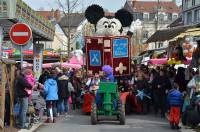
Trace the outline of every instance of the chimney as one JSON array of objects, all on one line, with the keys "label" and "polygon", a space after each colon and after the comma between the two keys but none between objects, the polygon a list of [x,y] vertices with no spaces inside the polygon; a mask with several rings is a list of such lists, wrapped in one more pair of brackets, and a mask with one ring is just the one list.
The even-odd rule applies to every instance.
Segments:
[{"label": "chimney", "polygon": [[60,10],[58,9],[56,9],[54,13],[54,17],[55,17],[57,21],[60,21],[61,17]]},{"label": "chimney", "polygon": [[132,1],[132,6],[135,7],[135,2],[136,4],[137,0],[130,0],[131,3]]}]

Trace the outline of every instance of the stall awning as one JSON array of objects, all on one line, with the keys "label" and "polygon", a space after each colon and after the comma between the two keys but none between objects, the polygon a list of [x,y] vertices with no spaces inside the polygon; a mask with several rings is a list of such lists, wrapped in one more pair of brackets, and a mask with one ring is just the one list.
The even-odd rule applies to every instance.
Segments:
[{"label": "stall awning", "polygon": [[200,36],[200,28],[194,28],[186,30],[184,33],[182,33],[174,38],[176,38],[176,39],[180,38],[184,38],[186,36]]},{"label": "stall awning", "polygon": [[146,42],[146,43],[157,42],[162,42],[168,40],[170,40],[176,37],[182,33],[184,33],[188,30],[195,29],[196,26],[181,26],[179,27],[171,28],[169,29],[159,30],[154,33]]}]

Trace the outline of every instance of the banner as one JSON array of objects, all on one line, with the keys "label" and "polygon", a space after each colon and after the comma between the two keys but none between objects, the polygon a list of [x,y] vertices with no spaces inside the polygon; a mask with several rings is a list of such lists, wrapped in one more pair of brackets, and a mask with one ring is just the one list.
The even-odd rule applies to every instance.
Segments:
[{"label": "banner", "polygon": [[34,67],[33,65],[34,74],[36,78],[36,80],[38,80],[42,72],[43,57],[43,51],[44,45],[42,44],[35,44],[33,45],[34,53]]}]

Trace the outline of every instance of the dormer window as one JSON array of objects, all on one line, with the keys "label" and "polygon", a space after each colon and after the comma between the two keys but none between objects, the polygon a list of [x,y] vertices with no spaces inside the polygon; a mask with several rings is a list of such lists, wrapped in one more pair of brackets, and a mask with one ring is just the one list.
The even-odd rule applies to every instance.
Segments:
[{"label": "dormer window", "polygon": [[173,14],[172,16],[172,20],[174,20],[178,18],[178,14]]},{"label": "dormer window", "polygon": [[145,20],[149,20],[149,13],[143,13],[143,19]]}]

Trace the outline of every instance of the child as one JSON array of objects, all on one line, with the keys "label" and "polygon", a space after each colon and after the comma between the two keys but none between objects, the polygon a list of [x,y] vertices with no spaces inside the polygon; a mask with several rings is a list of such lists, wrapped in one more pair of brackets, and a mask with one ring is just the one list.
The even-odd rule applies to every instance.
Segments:
[{"label": "child", "polygon": [[169,119],[171,128],[174,129],[180,129],[179,124],[181,111],[181,107],[183,103],[183,100],[182,93],[178,90],[179,88],[177,83],[174,83],[174,88],[170,90],[168,94],[167,99],[169,105],[170,111],[170,115]]},{"label": "child", "polygon": [[35,85],[36,81],[33,75],[33,73],[31,69],[25,69],[24,74],[26,80],[32,87],[32,89],[28,89],[26,90],[29,96],[29,103],[31,103],[32,97],[32,91]]}]

